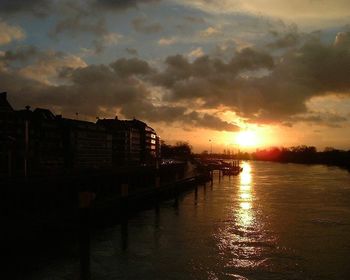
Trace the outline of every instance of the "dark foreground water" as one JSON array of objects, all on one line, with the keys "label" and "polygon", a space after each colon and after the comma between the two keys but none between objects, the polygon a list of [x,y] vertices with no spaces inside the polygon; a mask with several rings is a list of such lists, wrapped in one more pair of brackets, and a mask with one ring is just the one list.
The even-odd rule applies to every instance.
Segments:
[{"label": "dark foreground water", "polygon": [[[218,176],[214,176],[213,186],[199,187],[197,194],[194,190],[180,197],[177,204],[172,201],[162,203],[158,212],[154,209],[141,212],[129,220],[127,227],[119,225],[99,231],[94,238],[92,246],[92,271],[93,279],[264,279],[350,279],[350,173],[335,167],[328,167],[320,165],[309,165],[283,164],[263,162],[248,162],[244,164],[244,171],[237,177],[223,177],[220,182]],[[36,275],[34,279],[76,279],[78,260],[72,259],[53,264]]]}]

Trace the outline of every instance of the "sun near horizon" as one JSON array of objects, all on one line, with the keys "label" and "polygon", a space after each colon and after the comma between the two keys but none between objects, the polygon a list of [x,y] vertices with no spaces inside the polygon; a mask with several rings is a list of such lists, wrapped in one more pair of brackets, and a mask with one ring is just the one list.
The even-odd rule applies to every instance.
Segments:
[{"label": "sun near horizon", "polygon": [[253,151],[259,148],[265,147],[269,146],[274,145],[273,137],[271,135],[271,131],[267,130],[266,128],[262,128],[253,126],[242,128],[238,132],[222,133],[219,137],[218,144],[215,150],[219,151],[223,149],[229,150],[234,152],[241,151]]},{"label": "sun near horizon", "polygon": [[252,130],[244,130],[237,133],[235,139],[236,144],[240,146],[241,147],[252,147],[257,145],[259,141],[257,134]]}]

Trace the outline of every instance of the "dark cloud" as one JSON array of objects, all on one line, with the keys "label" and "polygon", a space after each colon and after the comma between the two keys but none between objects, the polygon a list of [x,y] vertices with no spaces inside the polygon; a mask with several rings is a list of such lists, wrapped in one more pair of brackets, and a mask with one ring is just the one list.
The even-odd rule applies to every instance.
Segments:
[{"label": "dark cloud", "polygon": [[52,50],[41,50],[31,46],[25,46],[6,51],[0,56],[0,65],[3,71],[10,73],[15,74],[45,83],[57,83],[60,79],[59,72],[67,68],[73,68],[85,67],[86,63],[79,57]]},{"label": "dark cloud", "polygon": [[137,49],[128,47],[124,50],[130,55],[138,56],[138,52]]},{"label": "dark cloud", "polygon": [[205,23],[205,21],[202,17],[194,16],[184,16],[183,18],[187,21],[191,23],[196,23],[201,24]]},{"label": "dark cloud", "polygon": [[12,50],[6,50],[2,56],[0,56],[0,61],[7,63],[16,62],[14,61],[25,62],[31,60],[39,54],[39,52],[36,47],[32,46],[22,46]]},{"label": "dark cloud", "polygon": [[349,48],[350,46],[350,32],[348,31],[346,32],[340,32],[337,34],[334,42],[334,46],[338,48]]},{"label": "dark cloud", "polygon": [[140,104],[133,106],[129,106],[122,109],[122,113],[126,116],[130,117],[135,117],[148,120],[152,122],[160,122],[164,123],[168,125],[175,122],[182,123],[185,128],[204,128],[212,130],[223,131],[239,131],[240,127],[232,123],[227,122],[214,115],[212,115],[205,113],[200,113],[196,111],[189,111],[188,113],[188,108],[181,106],[155,106],[149,103],[148,104],[144,102],[140,107]]},{"label": "dark cloud", "polygon": [[111,9],[117,10],[126,9],[133,7],[137,7],[140,4],[145,4],[156,3],[160,1],[161,0],[95,0],[93,1],[92,1],[95,6],[101,8],[110,10]]},{"label": "dark cloud", "polygon": [[[290,116],[307,112],[306,101],[315,96],[325,95],[331,92],[350,92],[350,81],[348,77],[350,70],[350,50],[347,46],[347,33],[342,33],[334,45],[332,44],[327,45],[318,40],[311,38],[299,48],[294,48],[273,61],[272,57],[267,54],[248,48],[236,53],[232,60],[226,63],[221,60],[205,56],[190,62],[183,56],[179,55],[166,58],[166,69],[154,76],[153,82],[168,89],[165,99],[169,102],[199,102],[203,108],[214,109],[220,106],[226,106],[251,122],[266,123],[287,121]],[[263,76],[255,76],[255,71],[265,71]],[[322,122],[329,122],[329,119],[322,118]]]},{"label": "dark cloud", "polygon": [[288,123],[292,124],[298,122],[303,122],[331,127],[341,127],[341,125],[347,122],[348,118],[338,114],[329,112],[317,112],[319,113],[309,112],[311,113],[300,115],[298,115],[290,117],[290,119]]},{"label": "dark cloud", "polygon": [[265,53],[258,52],[248,48],[238,52],[227,64],[219,59],[212,58],[208,56],[203,56],[195,60],[191,63],[182,55],[171,56],[166,59],[166,69],[154,77],[154,82],[173,90],[167,99],[172,100],[191,99],[201,97],[208,103],[211,99],[218,105],[221,101],[220,99],[226,90],[234,90],[231,87],[234,80],[240,72],[250,70],[255,70],[263,68],[271,69],[273,66],[273,61],[272,57]]},{"label": "dark cloud", "polygon": [[[169,124],[176,122],[186,126],[207,128],[217,130],[228,130],[233,131],[237,130],[237,126],[226,122],[215,116],[194,112],[183,106],[169,105],[153,105],[150,89],[141,81],[140,77],[148,78],[148,76],[154,75],[155,70],[150,67],[147,62],[135,58],[131,59],[120,59],[108,65],[92,65],[80,68],[64,68],[59,76],[69,82],[63,85],[48,85],[25,77],[15,70],[0,72],[0,89],[8,90],[10,100],[14,101],[16,107],[21,108],[28,104],[34,107],[54,108],[56,113],[62,113],[66,116],[74,116],[75,112],[79,112],[80,117],[93,119],[97,116],[103,117],[111,117],[111,114],[119,112],[129,119],[134,117],[153,122],[160,122]],[[106,116],[105,109],[110,113]]]},{"label": "dark cloud", "polygon": [[28,13],[37,16],[45,16],[49,15],[54,12],[63,7],[69,7],[73,9],[86,10],[84,11],[97,9],[107,11],[113,10],[116,11],[136,7],[140,4],[147,4],[159,2],[161,0],[98,0],[74,1],[65,0],[61,1],[43,0],[0,0],[0,14],[6,15],[10,14],[23,13]]},{"label": "dark cloud", "polygon": [[168,123],[179,122],[183,122],[186,108],[179,106],[169,106],[165,105],[161,106],[156,106],[152,104],[152,103],[148,101],[142,100],[141,103],[134,103],[129,106],[122,108],[122,113],[129,118],[134,117],[141,119],[146,119],[151,122],[161,122]]},{"label": "dark cloud", "polygon": [[328,91],[335,91],[337,92],[348,91],[350,86],[350,81],[347,76],[350,72],[350,51],[348,47],[342,45],[328,46],[318,42],[312,42],[305,45],[296,52],[294,56],[284,62],[291,66],[298,66],[291,69],[295,83],[303,84],[313,90],[313,92],[320,93]]},{"label": "dark cloud", "polygon": [[280,36],[275,33],[272,33],[277,37],[275,41],[268,44],[267,43],[267,47],[275,49],[279,49],[283,48],[294,47],[300,42],[300,34],[296,32],[292,32],[290,33],[284,34],[281,36]]},{"label": "dark cloud", "polygon": [[136,18],[132,20],[132,25],[135,30],[135,31],[146,34],[149,34],[161,32],[163,29],[163,27],[158,23],[148,22],[150,21],[146,18]]},{"label": "dark cloud", "polygon": [[15,72],[3,71],[0,68],[0,87],[2,91],[8,91],[10,101],[14,101],[13,102],[16,108],[20,109],[29,104],[35,103],[35,105],[39,106],[43,103],[38,98],[38,103],[34,98],[39,92],[43,92],[47,88],[44,84],[22,76]]},{"label": "dark cloud", "polygon": [[269,54],[262,52],[257,51],[251,48],[244,48],[244,49],[238,52],[237,54],[231,61],[228,65],[230,70],[234,72],[242,71],[247,70],[254,70],[262,68],[272,69],[274,63],[272,58]]},{"label": "dark cloud", "polygon": [[[111,11],[115,12],[122,11],[126,9],[136,7],[141,3],[147,4],[148,3],[156,2],[158,1],[142,0],[125,1],[115,0],[91,0],[89,1],[68,1],[56,2],[54,7],[53,12],[58,12],[59,16],[59,20],[55,24],[49,34],[53,38],[64,34],[75,38],[79,37],[83,34],[90,34],[94,37],[91,42],[96,53],[102,52],[109,43],[108,40],[110,34],[107,27],[106,20],[106,14]],[[145,33],[153,33],[161,31],[163,27],[158,23],[148,23],[146,19],[140,18],[132,22],[135,30]]]},{"label": "dark cloud", "polygon": [[0,3],[0,14],[6,15],[18,13],[29,13],[38,16],[44,16],[48,15],[49,12],[51,7],[51,1],[47,0],[1,0]]},{"label": "dark cloud", "polygon": [[68,36],[74,38],[78,38],[86,34],[91,34],[93,37],[92,44],[96,53],[103,51],[106,44],[104,37],[108,35],[108,32],[104,15],[104,13],[98,13],[95,9],[91,9],[91,2],[87,2],[85,6],[80,2],[75,1],[58,3],[56,9],[59,12],[60,16],[58,20],[50,31],[49,34],[51,38],[58,38],[63,35]]},{"label": "dark cloud", "polygon": [[[34,106],[58,108],[65,113],[79,111],[87,116],[104,116],[105,112],[113,112],[117,110],[127,117],[136,117],[154,122],[180,122],[186,125],[202,127],[219,130],[236,130],[236,125],[221,120],[218,116],[201,113],[208,109],[216,110],[220,106],[232,111],[249,122],[262,123],[287,123],[291,125],[295,122],[309,122],[339,125],[348,119],[335,114],[319,115],[309,112],[305,102],[313,97],[329,94],[330,92],[348,94],[350,90],[350,51],[347,38],[350,34],[345,33],[333,43],[327,45],[318,40],[310,40],[300,46],[289,49],[282,55],[274,58],[265,52],[249,48],[239,50],[228,62],[209,56],[203,56],[192,61],[181,55],[169,56],[165,61],[165,68],[155,69],[145,61],[137,58],[117,60],[108,65],[93,65],[82,67],[82,62],[78,60],[74,65],[57,63],[60,58],[67,58],[64,54],[55,54],[54,66],[60,67],[60,77],[64,82],[53,86],[29,79],[11,61],[26,61],[30,55],[37,55],[38,50],[30,48],[3,53],[1,59],[9,65],[7,70],[0,70],[0,90],[8,91],[21,107],[29,103]],[[155,103],[155,97],[150,86],[157,86],[157,95]]]},{"label": "dark cloud", "polygon": [[213,58],[217,58],[222,60],[226,62],[230,60],[231,60],[235,53],[237,48],[237,45],[235,41],[231,39],[232,40],[227,40],[216,45],[214,49],[211,53],[211,55]]},{"label": "dark cloud", "polygon": [[188,15],[190,16],[182,16],[184,17],[180,19],[181,21],[181,23],[175,26],[178,32],[184,35],[193,36],[191,35],[195,32],[199,25],[203,25],[207,22],[202,17],[198,16],[192,16]]},{"label": "dark cloud", "polygon": [[[124,11],[125,9],[138,7],[139,4],[148,4],[158,2],[157,0],[89,0],[85,1],[75,0],[71,1],[67,0],[60,1],[44,0],[0,0],[0,15],[5,17],[17,14],[35,16],[56,16],[57,19],[49,33],[50,38],[56,38],[63,35],[78,38],[85,34],[89,34],[93,36],[91,43],[96,53],[103,51],[108,43],[105,39],[109,34],[106,23],[106,13],[113,12]],[[153,33],[163,30],[159,23],[153,23],[149,24],[141,20],[135,22],[135,29],[139,30],[146,33]]]},{"label": "dark cloud", "polygon": [[227,122],[220,119],[219,117],[205,113],[206,114],[201,114],[195,111],[194,111],[184,116],[187,118],[187,123],[191,125],[189,126],[196,127],[201,127],[213,130],[224,131],[232,131],[230,132],[239,131],[240,127],[232,123]]},{"label": "dark cloud", "polygon": [[114,69],[115,73],[119,75],[121,77],[127,77],[131,75],[146,75],[155,72],[155,70],[150,67],[148,63],[142,60],[135,58],[128,59],[122,58],[110,64],[110,66]]},{"label": "dark cloud", "polygon": [[269,43],[268,42],[267,47],[271,49],[280,49],[292,47],[296,47],[301,41],[301,40],[305,34],[301,34],[298,30],[298,29],[297,25],[293,24],[286,26],[284,22],[281,21],[281,22],[283,29],[282,31],[272,30],[269,31],[269,33],[272,37],[273,41]]},{"label": "dark cloud", "polygon": [[50,35],[53,36],[64,33],[75,36],[80,34],[81,32],[85,33],[89,33],[93,34],[97,36],[107,34],[107,30],[105,20],[102,18],[96,17],[98,18],[89,18],[82,14],[72,14],[63,18],[56,23],[55,27],[51,30]]},{"label": "dark cloud", "polygon": [[320,30],[307,33],[299,32],[297,26],[292,25],[290,26],[286,26],[286,30],[284,32],[272,31],[268,32],[272,37],[272,41],[267,44],[266,43],[266,47],[271,50],[275,50],[291,48],[299,48],[304,44],[312,41],[319,42],[322,33]]},{"label": "dark cloud", "polygon": [[136,79],[128,77],[128,81],[118,75],[111,67],[104,65],[92,65],[87,67],[74,69],[66,69],[61,73],[61,77],[67,80],[69,84],[53,86],[34,81],[24,77],[15,71],[0,74],[0,88],[6,89],[16,102],[17,106],[23,106],[28,103],[34,106],[42,107],[57,108],[64,114],[71,115],[78,110],[81,115],[90,116],[97,116],[100,112],[100,108],[103,107],[111,109],[123,107],[133,103],[137,104],[149,98],[149,93],[146,87]]},{"label": "dark cloud", "polygon": [[111,33],[108,30],[105,17],[105,13],[93,9],[88,5],[83,5],[79,2],[66,2],[60,6],[61,14],[65,16],[59,16],[59,19],[49,33],[51,38],[58,38],[63,35],[76,39],[86,35],[87,34],[92,35],[91,44],[95,53],[99,53],[103,51],[106,46],[116,44],[122,36],[121,34]]}]

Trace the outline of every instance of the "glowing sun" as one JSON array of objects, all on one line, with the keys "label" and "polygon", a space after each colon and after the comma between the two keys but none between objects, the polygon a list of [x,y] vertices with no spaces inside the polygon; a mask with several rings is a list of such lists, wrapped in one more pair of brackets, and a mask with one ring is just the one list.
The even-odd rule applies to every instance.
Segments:
[{"label": "glowing sun", "polygon": [[241,146],[246,146],[246,147],[250,146],[254,146],[257,145],[258,139],[256,134],[254,131],[246,130],[247,131],[242,131],[237,134],[235,139],[237,144]]}]

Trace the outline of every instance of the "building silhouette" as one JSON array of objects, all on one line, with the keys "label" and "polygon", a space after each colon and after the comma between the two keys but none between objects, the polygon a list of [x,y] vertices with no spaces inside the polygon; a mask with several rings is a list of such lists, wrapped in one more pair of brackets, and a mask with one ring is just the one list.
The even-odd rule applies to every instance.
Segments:
[{"label": "building silhouette", "polygon": [[115,119],[106,119],[98,120],[97,124],[106,128],[108,132],[112,134],[113,147],[112,152],[113,164],[117,165],[120,164],[134,165],[141,164],[154,164],[159,157],[160,152],[159,139],[154,129],[150,127],[145,123],[137,119],[129,120],[120,120],[116,117]]},{"label": "building silhouette", "polygon": [[50,110],[39,108],[32,111],[28,105],[25,110],[14,110],[8,101],[6,93],[0,93],[0,177],[33,176],[45,176],[54,174],[79,173],[87,171],[110,170],[122,167],[142,165],[156,165],[160,155],[160,149],[159,138],[154,130],[145,123],[136,119],[131,120],[107,119],[98,120],[96,123],[92,122],[65,118],[59,115],[54,115]]}]

